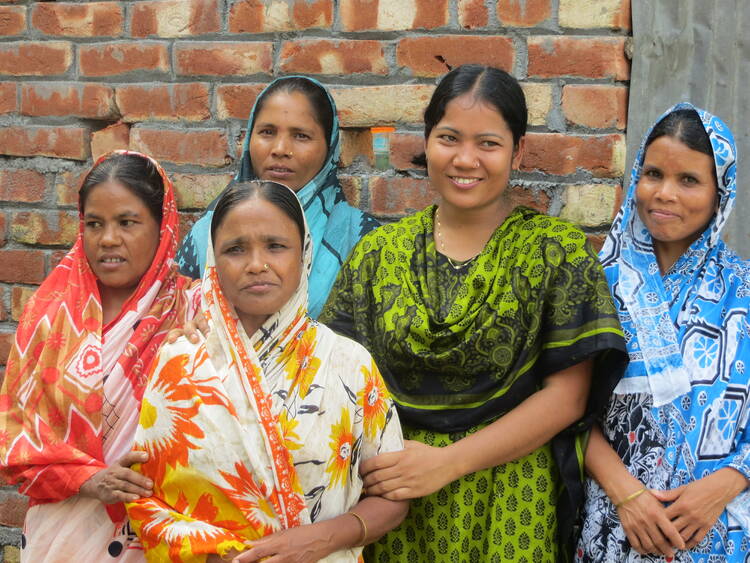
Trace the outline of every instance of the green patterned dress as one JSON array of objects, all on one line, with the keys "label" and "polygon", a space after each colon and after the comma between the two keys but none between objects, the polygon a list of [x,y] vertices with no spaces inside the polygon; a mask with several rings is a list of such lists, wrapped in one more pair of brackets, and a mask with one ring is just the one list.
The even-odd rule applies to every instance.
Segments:
[{"label": "green patterned dress", "polygon": [[373,562],[472,561],[556,562],[566,559],[572,541],[574,524],[582,498],[582,443],[591,421],[601,412],[625,365],[625,344],[602,269],[583,232],[569,223],[523,207],[516,208],[496,230],[480,255],[457,268],[436,250],[433,235],[434,206],[369,233],[360,241],[343,267],[320,320],[363,344],[374,356],[396,403],[406,438],[444,447],[495,421],[538,390],[547,376],[590,358],[595,362],[587,416],[544,446],[515,461],[464,476],[435,493],[412,501],[410,512],[403,524],[366,550],[366,559]]}]

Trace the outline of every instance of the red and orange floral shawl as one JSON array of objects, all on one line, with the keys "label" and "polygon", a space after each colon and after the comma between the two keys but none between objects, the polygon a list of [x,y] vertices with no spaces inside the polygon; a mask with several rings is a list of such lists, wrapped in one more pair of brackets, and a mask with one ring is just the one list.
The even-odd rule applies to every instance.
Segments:
[{"label": "red and orange floral shawl", "polygon": [[[25,307],[17,329],[0,394],[0,471],[10,483],[20,483],[20,491],[31,498],[31,505],[61,501],[75,495],[86,480],[129,449],[135,427],[121,420],[137,414],[149,367],[167,332],[193,316],[199,297],[199,291],[189,291],[192,280],[178,274],[173,262],[178,242],[178,216],[172,184],[161,167],[147,156],[127,151],[116,151],[148,158],[159,169],[165,188],[161,237],[154,260],[117,318],[103,327],[102,307],[97,282],[84,253],[82,236],[84,223],[81,216],[78,237],[73,247],[45,280]],[[108,507],[111,518],[124,517],[124,507]],[[115,398],[104,393],[106,388],[117,389]],[[95,165],[109,157],[112,153],[98,159]]]},{"label": "red and orange floral shawl", "polygon": [[[253,540],[280,530],[338,516],[358,503],[362,490],[358,463],[379,453],[401,450],[403,443],[397,414],[373,359],[363,347],[307,317],[307,278],[311,262],[311,238],[307,231],[302,278],[294,296],[250,338],[221,290],[216,270],[212,244],[209,239],[206,269],[202,280],[203,310],[211,329],[204,343],[192,344],[184,338],[162,348],[145,394],[134,447],[148,451],[150,460],[139,469],[154,481],[154,496],[127,504],[129,518],[140,538],[148,561],[203,562],[209,554],[225,555],[230,549],[246,550]],[[354,562],[360,557],[361,547],[333,553],[326,562]]]}]

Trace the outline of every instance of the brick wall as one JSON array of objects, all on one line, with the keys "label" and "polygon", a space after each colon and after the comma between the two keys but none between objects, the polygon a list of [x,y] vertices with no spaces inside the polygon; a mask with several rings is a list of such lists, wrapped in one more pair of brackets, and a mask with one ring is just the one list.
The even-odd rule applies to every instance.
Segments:
[{"label": "brick wall", "polygon": [[[310,74],[331,86],[339,108],[344,144],[341,179],[351,202],[385,220],[395,219],[434,201],[422,172],[409,162],[422,149],[421,114],[437,79],[451,66],[472,62],[492,64],[510,71],[522,81],[530,107],[530,131],[522,171],[513,181],[515,200],[580,223],[597,242],[615,210],[624,169],[630,15],[630,0],[189,0],[70,2],[37,2],[0,0],[0,373],[24,303],[73,241],[76,233],[76,192],[81,176],[92,164],[92,157],[115,147],[145,151],[162,162],[174,180],[185,228],[230,179],[235,168],[249,108],[262,86],[275,76],[291,73]],[[25,502],[10,487],[0,488],[0,546],[18,545]],[[369,126],[396,125],[391,152],[392,171],[374,170]],[[15,547],[3,548],[6,562],[18,557]]]}]

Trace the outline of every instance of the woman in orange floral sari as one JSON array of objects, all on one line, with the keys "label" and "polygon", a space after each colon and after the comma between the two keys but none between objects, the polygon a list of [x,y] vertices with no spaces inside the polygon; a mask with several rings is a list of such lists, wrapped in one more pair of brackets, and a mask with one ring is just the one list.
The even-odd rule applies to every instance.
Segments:
[{"label": "woman in orange floral sari", "polygon": [[143,561],[143,553],[128,526],[123,501],[150,494],[150,483],[128,466],[145,458],[143,452],[131,452],[147,372],[166,333],[193,317],[198,304],[198,285],[177,273],[173,260],[177,246],[178,215],[171,183],[157,162],[144,155],[123,150],[100,158],[83,181],[79,194],[80,229],[76,244],[41,285],[27,305],[19,323],[0,394],[0,473],[11,483],[20,483],[20,491],[31,498],[22,540],[22,560],[35,563],[68,562],[94,563]]},{"label": "woman in orange floral sari", "polygon": [[154,495],[128,504],[128,514],[150,561],[215,561],[231,557],[237,562],[272,561],[358,561],[362,547],[399,524],[405,515],[407,504],[378,497],[361,498],[363,491],[358,469],[360,462],[381,453],[403,449],[402,438],[396,412],[370,354],[361,346],[307,317],[307,279],[312,257],[311,239],[300,204],[292,191],[277,183],[256,181],[236,184],[223,193],[213,213],[205,274],[202,281],[203,311],[210,329],[204,342],[192,345],[185,337],[162,348],[144,397],[135,447],[148,453],[148,461],[138,469],[154,482]]}]

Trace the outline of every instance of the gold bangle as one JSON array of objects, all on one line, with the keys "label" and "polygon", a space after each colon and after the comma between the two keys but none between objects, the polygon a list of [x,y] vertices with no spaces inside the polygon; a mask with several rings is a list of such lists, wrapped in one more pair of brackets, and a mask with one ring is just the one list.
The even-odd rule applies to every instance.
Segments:
[{"label": "gold bangle", "polygon": [[366,524],[363,518],[354,511],[348,511],[348,513],[355,517],[358,521],[360,525],[362,532],[360,537],[356,545],[358,546],[365,545],[365,541],[367,538],[368,533]]},{"label": "gold bangle", "polygon": [[626,503],[638,497],[646,491],[646,487],[642,487],[642,488],[629,495],[614,505],[616,509],[622,506]]}]

